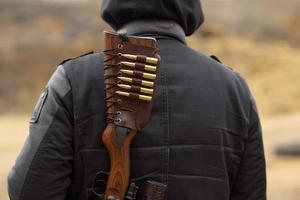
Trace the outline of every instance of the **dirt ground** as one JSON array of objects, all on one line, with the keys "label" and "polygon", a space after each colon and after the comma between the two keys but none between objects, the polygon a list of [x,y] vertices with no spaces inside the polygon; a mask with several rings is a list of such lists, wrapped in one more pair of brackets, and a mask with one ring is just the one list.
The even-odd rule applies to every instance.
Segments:
[{"label": "dirt ground", "polygon": [[[268,200],[300,200],[300,158],[287,158],[275,156],[273,153],[276,145],[298,140],[300,144],[300,112],[299,114],[280,116],[270,118],[262,119],[262,121],[264,132],[264,138],[266,153],[268,173]],[[29,115],[0,115],[0,173],[0,200],[8,200],[6,189],[7,187],[6,180],[7,174],[13,163],[27,135]]]}]

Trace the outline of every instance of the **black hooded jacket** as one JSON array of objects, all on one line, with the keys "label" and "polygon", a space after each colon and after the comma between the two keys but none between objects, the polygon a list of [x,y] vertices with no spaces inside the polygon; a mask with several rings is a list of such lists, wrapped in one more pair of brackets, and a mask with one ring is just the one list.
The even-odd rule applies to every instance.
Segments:
[{"label": "black hooded jacket", "polygon": [[[121,12],[125,2],[132,6],[136,2],[151,2],[138,0],[121,1],[115,0],[103,0],[103,17],[116,28],[131,35],[150,35],[157,39],[161,57],[161,67],[158,77],[157,91],[154,97],[154,103],[150,122],[134,141],[131,150],[131,180],[140,187],[137,200],[142,200],[146,180],[154,180],[168,184],[167,200],[266,200],[266,184],[265,161],[260,123],[254,100],[244,80],[235,72],[211,58],[194,51],[186,45],[184,36],[193,33],[203,20],[197,0],[183,1],[156,0],[157,5],[164,9],[169,9],[167,5],[172,4],[171,11],[176,12],[181,9],[180,19],[164,17],[151,20],[147,19],[128,19],[124,22],[116,16]],[[8,177],[8,187],[10,200],[87,200],[100,199],[91,191],[96,173],[109,170],[109,159],[105,148],[101,140],[101,134],[106,126],[103,75],[103,53],[92,53],[64,61],[52,75],[34,110],[30,124],[30,134]],[[193,17],[195,21],[190,26],[189,22]],[[147,13],[151,16],[151,6]]]}]

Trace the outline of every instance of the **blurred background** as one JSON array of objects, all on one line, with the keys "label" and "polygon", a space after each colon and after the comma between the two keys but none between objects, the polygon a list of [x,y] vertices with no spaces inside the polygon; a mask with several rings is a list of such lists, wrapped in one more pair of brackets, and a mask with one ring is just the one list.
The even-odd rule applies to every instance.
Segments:
[{"label": "blurred background", "polygon": [[[256,99],[260,113],[263,127],[268,172],[268,200],[300,200],[300,47],[300,0],[202,0],[206,20],[205,24],[193,36],[188,38],[189,45],[195,49],[207,55],[217,55],[226,64],[245,77]],[[99,0],[93,0],[7,0],[0,0],[0,125],[0,200],[8,200],[6,189],[6,180],[7,174],[21,148],[28,133],[28,124],[31,112],[41,92],[57,65],[63,59],[76,56],[92,50],[97,51],[102,51],[102,31],[111,29],[99,18]]]}]

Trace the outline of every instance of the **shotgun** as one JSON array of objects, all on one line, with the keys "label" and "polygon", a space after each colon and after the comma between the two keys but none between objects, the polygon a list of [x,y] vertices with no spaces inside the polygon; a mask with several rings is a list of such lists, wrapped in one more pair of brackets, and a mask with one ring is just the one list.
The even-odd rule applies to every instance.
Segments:
[{"label": "shotgun", "polygon": [[123,34],[119,34],[108,32],[104,32],[105,43],[104,58],[104,78],[106,98],[105,97],[106,105],[107,126],[102,135],[102,140],[106,147],[110,158],[110,170],[104,196],[104,200],[124,200],[128,187],[130,176],[130,146],[133,140],[141,129],[146,126],[150,118],[153,98],[157,77],[157,73],[159,69],[160,59],[156,45],[156,39],[148,37],[136,37],[132,36],[128,37]]}]

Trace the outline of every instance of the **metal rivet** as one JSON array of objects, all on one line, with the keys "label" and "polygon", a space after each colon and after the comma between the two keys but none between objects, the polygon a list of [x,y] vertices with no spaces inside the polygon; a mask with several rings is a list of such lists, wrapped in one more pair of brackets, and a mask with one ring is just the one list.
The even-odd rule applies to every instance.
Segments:
[{"label": "metal rivet", "polygon": [[117,123],[121,123],[123,121],[119,118],[116,118],[115,121]]},{"label": "metal rivet", "polygon": [[109,196],[108,195],[107,200],[115,200],[117,199],[113,196]]},{"label": "metal rivet", "polygon": [[118,44],[117,47],[118,49],[122,49],[123,48],[123,44]]}]

